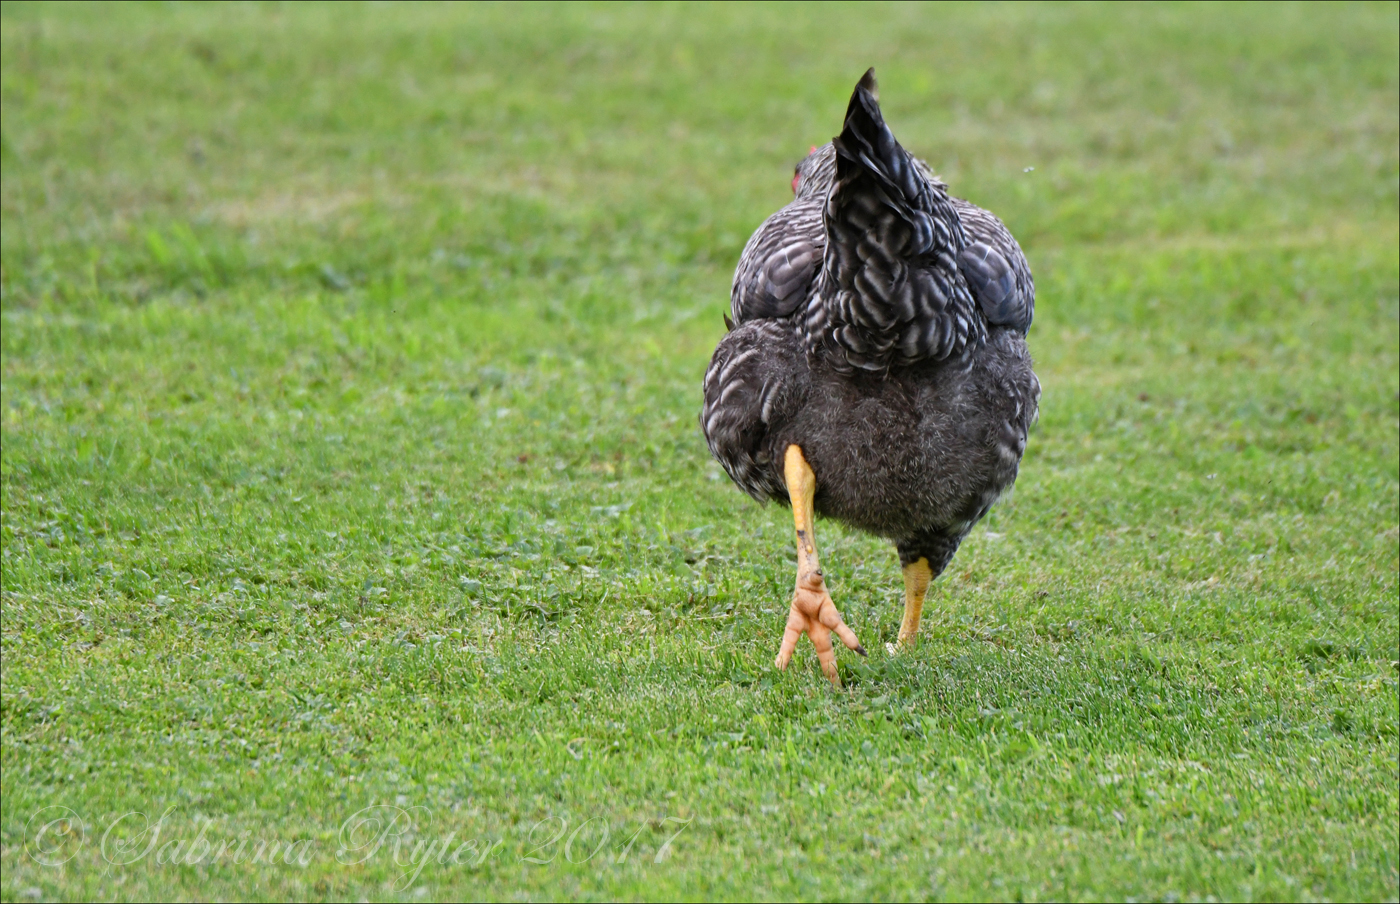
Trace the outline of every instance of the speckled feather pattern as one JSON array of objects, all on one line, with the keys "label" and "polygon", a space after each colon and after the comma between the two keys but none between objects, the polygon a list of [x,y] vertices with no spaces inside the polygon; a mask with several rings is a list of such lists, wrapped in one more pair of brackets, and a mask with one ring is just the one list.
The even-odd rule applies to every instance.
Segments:
[{"label": "speckled feather pattern", "polygon": [[967,244],[960,221],[943,186],[928,179],[886,126],[871,89],[863,80],[852,95],[842,134],[832,141],[836,152],[835,183],[827,195],[824,219],[827,242],[817,294],[820,303],[809,307],[806,328],[810,343],[826,347],[837,367],[876,372],[955,355],[985,339],[984,320],[976,315],[976,303],[958,265],[958,256]]},{"label": "speckled feather pattern", "polygon": [[787,445],[798,443],[817,477],[817,513],[895,540],[904,563],[926,556],[936,575],[950,562],[960,540],[1014,482],[1041,393],[1024,339],[1033,315],[1034,286],[1025,256],[1003,223],[989,212],[947,194],[946,186],[896,142],[881,117],[869,76],[854,92],[841,137],[814,151],[799,166],[796,199],[763,222],[745,248],[736,271],[730,309],[736,326],[719,344],[705,377],[701,423],[712,453],[738,485],[757,499],[788,502],[781,462]]},{"label": "speckled feather pattern", "polygon": [[796,168],[797,188],[794,200],[769,217],[752,235],[742,252],[731,291],[731,315],[735,323],[788,316],[807,307],[811,300],[827,242],[823,216],[826,198],[835,175],[835,155],[833,147],[829,144],[813,150]]}]

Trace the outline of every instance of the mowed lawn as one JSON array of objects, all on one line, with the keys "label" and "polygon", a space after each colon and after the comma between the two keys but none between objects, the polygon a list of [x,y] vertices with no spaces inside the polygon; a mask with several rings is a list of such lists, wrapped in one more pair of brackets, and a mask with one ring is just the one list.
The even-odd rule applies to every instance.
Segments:
[{"label": "mowed lawn", "polygon": [[[23,899],[880,898],[1388,899],[1397,898],[1400,429],[1399,25],[1398,5],[751,6],[5,5],[0,9],[3,145],[3,618],[0,898]],[[788,672],[772,667],[794,574],[790,514],[744,497],[710,460],[697,424],[702,372],[723,328],[732,268],[751,229],[787,199],[794,161],[838,131],[851,86],[874,64],[891,126],[962,195],[1000,214],[1026,247],[1040,292],[1030,344],[1045,393],[1015,492],[975,529],[931,596],[918,650],[890,657],[903,595],[893,547],[827,522],[817,532],[834,597],[872,655],[839,654],[845,689],[828,687],[805,640]]]}]

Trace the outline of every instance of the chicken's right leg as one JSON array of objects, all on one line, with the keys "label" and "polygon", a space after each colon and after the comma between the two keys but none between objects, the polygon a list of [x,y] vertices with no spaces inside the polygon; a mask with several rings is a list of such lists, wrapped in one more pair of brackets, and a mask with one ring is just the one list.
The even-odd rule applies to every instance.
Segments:
[{"label": "chicken's right leg", "polygon": [[788,445],[785,455],[785,477],[794,516],[797,551],[797,575],[795,591],[776,664],[779,669],[785,669],[802,634],[807,634],[813,642],[823,672],[834,686],[841,685],[830,637],[833,630],[846,646],[862,655],[867,655],[865,650],[849,627],[845,625],[825,587],[815,544],[813,503],[816,485],[815,476],[798,445]]},{"label": "chicken's right leg", "polygon": [[917,561],[904,565],[902,569],[905,587],[905,609],[898,637],[898,644],[901,648],[915,646],[920,623],[924,599],[932,579],[932,572],[927,557],[920,557]]},{"label": "chicken's right leg", "polygon": [[898,635],[898,646],[887,644],[889,652],[894,653],[899,649],[910,649],[916,644],[926,594],[931,584],[949,564],[963,537],[962,533],[951,535],[937,530],[920,533],[897,544],[905,584],[905,609]]}]

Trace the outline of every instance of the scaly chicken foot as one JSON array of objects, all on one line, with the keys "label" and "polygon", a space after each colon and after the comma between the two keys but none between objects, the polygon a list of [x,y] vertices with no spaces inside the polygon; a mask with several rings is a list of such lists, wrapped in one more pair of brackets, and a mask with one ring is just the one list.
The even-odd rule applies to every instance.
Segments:
[{"label": "scaly chicken foot", "polygon": [[835,653],[830,637],[833,632],[849,648],[863,656],[867,653],[851,629],[844,623],[826,588],[815,545],[813,501],[816,487],[815,476],[798,445],[788,445],[785,455],[785,477],[794,515],[798,564],[795,590],[781,645],[774,664],[780,669],[785,669],[794,652],[799,638],[805,634],[811,639],[824,675],[837,687],[841,684],[835,661]]}]

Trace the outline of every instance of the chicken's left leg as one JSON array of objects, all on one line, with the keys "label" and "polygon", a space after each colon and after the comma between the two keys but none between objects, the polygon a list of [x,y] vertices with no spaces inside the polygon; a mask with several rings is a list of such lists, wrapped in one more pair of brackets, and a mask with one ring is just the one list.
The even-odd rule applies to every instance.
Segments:
[{"label": "chicken's left leg", "polygon": [[825,587],[815,544],[813,503],[816,485],[815,476],[798,445],[788,445],[785,455],[785,477],[794,516],[798,562],[795,592],[776,663],[778,669],[785,669],[793,654],[799,637],[807,633],[815,647],[822,670],[833,685],[841,685],[830,637],[833,630],[846,646],[864,656],[866,652],[850,628],[845,625]]}]

